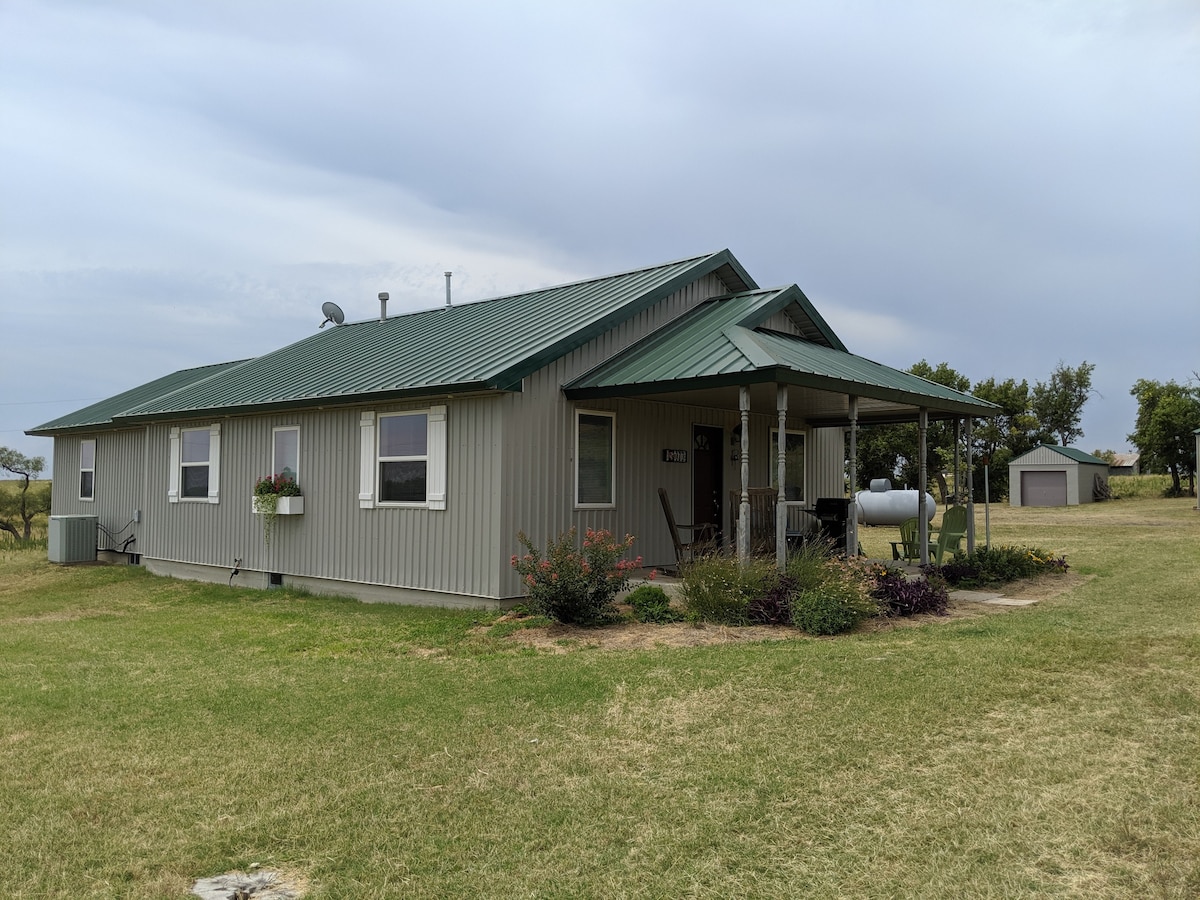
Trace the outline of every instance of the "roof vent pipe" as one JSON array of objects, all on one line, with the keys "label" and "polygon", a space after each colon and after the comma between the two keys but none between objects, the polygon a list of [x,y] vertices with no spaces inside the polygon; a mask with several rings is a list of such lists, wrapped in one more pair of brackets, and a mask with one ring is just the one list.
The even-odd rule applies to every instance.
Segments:
[{"label": "roof vent pipe", "polygon": [[380,322],[386,321],[387,317],[387,304],[389,297],[389,293],[385,292],[381,292],[377,295],[380,302]]},{"label": "roof vent pipe", "polygon": [[452,272],[449,271],[444,272],[446,283],[446,299],[445,303],[446,307],[450,307],[452,305],[451,298],[451,280]]}]

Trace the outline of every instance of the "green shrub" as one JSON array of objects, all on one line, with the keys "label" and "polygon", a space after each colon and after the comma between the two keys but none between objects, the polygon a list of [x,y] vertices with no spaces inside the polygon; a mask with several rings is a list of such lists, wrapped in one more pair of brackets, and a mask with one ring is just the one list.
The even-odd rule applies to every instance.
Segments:
[{"label": "green shrub", "polygon": [[816,588],[825,584],[831,576],[830,567],[834,560],[832,545],[822,542],[808,542],[787,557],[785,574],[793,583],[793,593]]},{"label": "green shrub", "polygon": [[848,577],[831,579],[823,585],[800,591],[792,599],[792,623],[810,635],[832,635],[848,632],[878,612],[878,606],[868,595],[863,583],[857,578]]},{"label": "green shrub", "polygon": [[632,591],[626,598],[632,609],[633,617],[637,622],[661,624],[679,621],[683,618],[682,614],[671,605],[669,597],[662,588],[654,585],[642,584]]},{"label": "green shrub", "polygon": [[1004,545],[979,548],[969,557],[959,552],[947,563],[941,566],[930,565],[925,567],[926,575],[939,576],[952,585],[967,587],[997,585],[1050,572],[1066,572],[1069,567],[1063,556],[1056,556],[1042,549]]},{"label": "green shrub", "polygon": [[512,555],[511,564],[520,575],[528,597],[529,610],[567,624],[593,625],[616,619],[614,598],[628,583],[632,570],[641,566],[641,556],[632,561],[621,558],[634,542],[633,536],[627,534],[623,541],[616,541],[610,532],[589,529],[584,537],[582,551],[576,549],[576,529],[572,528],[548,543],[544,557],[522,531],[517,537],[526,552],[522,556]]},{"label": "green shrub", "polygon": [[694,561],[683,568],[682,595],[685,609],[691,618],[716,624],[735,625],[748,625],[750,602],[768,591],[777,575],[771,561],[753,558],[741,566],[736,558],[725,556],[711,556]]}]

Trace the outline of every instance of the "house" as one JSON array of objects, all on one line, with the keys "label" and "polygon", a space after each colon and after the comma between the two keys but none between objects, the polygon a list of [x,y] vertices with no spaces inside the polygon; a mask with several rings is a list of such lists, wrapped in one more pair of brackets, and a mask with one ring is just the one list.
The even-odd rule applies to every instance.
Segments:
[{"label": "house", "polygon": [[1112,476],[1135,475],[1139,474],[1140,453],[1133,452],[1131,453],[1115,453],[1109,465],[1109,470],[1108,474]]},{"label": "house", "polygon": [[1009,462],[1010,506],[1056,506],[1079,505],[1108,497],[1108,483],[1109,467],[1106,461],[1074,448],[1042,444]]},{"label": "house", "polygon": [[[366,599],[430,604],[500,606],[523,593],[509,562],[520,529],[540,543],[573,526],[634,534],[647,566],[674,563],[674,550],[656,490],[665,487],[681,520],[719,523],[725,541],[734,540],[728,490],[742,491],[743,509],[751,486],[782,488],[779,511],[790,527],[809,528],[818,498],[846,498],[846,467],[860,424],[984,416],[996,409],[984,401],[851,354],[796,285],[762,290],[728,250],[623,273],[479,302],[338,325],[260,357],[177,372],[29,430],[55,439],[52,516],[97,516],[103,550],[122,550],[155,573],[251,586],[291,585]],[[269,543],[250,499],[257,478],[286,468],[297,472],[304,512],[277,517]]]}]

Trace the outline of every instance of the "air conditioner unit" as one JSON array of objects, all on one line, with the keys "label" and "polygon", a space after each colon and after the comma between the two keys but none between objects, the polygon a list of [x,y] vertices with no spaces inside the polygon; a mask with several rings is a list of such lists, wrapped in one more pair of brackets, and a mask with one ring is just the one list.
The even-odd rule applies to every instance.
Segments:
[{"label": "air conditioner unit", "polygon": [[48,557],[50,562],[67,564],[68,563],[90,562],[97,560],[98,517],[94,515],[51,515],[49,519],[48,546]]}]

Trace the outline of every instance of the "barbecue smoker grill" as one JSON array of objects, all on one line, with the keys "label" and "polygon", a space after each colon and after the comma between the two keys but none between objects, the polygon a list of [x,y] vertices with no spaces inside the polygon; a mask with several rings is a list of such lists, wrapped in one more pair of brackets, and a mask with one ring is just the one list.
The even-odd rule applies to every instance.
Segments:
[{"label": "barbecue smoker grill", "polygon": [[831,542],[836,551],[845,554],[846,550],[846,532],[850,500],[843,498],[818,498],[815,503],[814,514],[823,537]]}]

